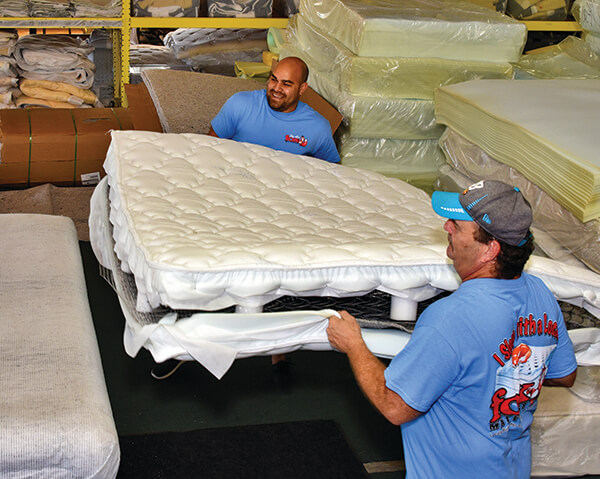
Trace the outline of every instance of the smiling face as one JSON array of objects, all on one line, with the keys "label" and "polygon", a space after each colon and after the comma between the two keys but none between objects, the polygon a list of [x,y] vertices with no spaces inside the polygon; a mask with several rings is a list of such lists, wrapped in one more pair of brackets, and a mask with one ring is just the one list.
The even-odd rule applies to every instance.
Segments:
[{"label": "smiling face", "polygon": [[305,80],[301,63],[294,58],[287,58],[280,61],[276,68],[271,73],[267,85],[266,93],[269,105],[273,110],[286,113],[294,111],[302,94],[307,89],[307,84]]},{"label": "smiling face", "polygon": [[479,227],[474,221],[468,221],[454,220],[448,219],[444,225],[444,229],[448,234],[448,246],[446,252],[447,256],[453,260],[455,270],[463,281],[480,277],[493,277],[495,258],[499,251],[499,247],[498,242],[494,240],[488,244],[481,243],[475,239],[475,233]]}]

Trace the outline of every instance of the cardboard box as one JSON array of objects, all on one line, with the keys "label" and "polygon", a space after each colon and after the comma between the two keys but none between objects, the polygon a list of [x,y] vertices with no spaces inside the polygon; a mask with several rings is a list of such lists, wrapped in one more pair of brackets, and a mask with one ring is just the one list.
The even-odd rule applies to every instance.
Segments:
[{"label": "cardboard box", "polygon": [[79,109],[48,109],[0,110],[0,184],[12,186],[28,186],[47,183],[64,186],[86,184],[86,178],[99,178],[105,174],[102,167],[110,141],[109,131],[115,129],[133,129],[133,124],[129,110],[122,108],[83,108]]}]

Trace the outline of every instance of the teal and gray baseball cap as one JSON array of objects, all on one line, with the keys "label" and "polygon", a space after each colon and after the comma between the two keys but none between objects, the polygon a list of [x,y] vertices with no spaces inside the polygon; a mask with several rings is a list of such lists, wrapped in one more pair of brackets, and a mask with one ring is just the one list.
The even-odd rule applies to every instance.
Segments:
[{"label": "teal and gray baseball cap", "polygon": [[530,204],[523,196],[519,189],[503,182],[492,180],[484,180],[470,186],[461,193],[456,193],[437,191],[432,194],[432,207],[437,214],[450,219],[468,221],[475,221],[478,225],[495,238],[513,246],[522,246],[527,240],[528,232],[532,222],[532,210]]}]

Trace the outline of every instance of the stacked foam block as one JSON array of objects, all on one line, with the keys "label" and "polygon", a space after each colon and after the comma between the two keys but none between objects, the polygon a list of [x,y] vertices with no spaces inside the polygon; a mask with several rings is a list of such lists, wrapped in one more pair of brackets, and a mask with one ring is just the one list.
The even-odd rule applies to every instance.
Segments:
[{"label": "stacked foam block", "polygon": [[344,125],[338,142],[343,164],[372,170],[409,181],[418,186],[426,188],[432,185],[444,157],[436,142],[444,129],[435,123],[433,108],[433,92],[438,86],[485,78],[513,78],[513,69],[510,63],[518,60],[526,39],[526,27],[516,21],[489,9],[468,3],[446,0],[409,0],[401,3],[389,0],[374,0],[367,3],[356,0],[323,0],[319,2],[301,0],[299,13],[290,20],[286,42],[281,48],[280,57],[300,56],[310,67],[309,85],[340,110],[344,117]]}]

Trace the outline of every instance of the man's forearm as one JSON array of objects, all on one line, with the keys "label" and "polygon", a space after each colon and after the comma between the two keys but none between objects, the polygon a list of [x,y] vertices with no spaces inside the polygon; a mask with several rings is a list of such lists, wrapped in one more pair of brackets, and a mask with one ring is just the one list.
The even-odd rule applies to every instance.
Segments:
[{"label": "man's forearm", "polygon": [[355,348],[347,354],[352,370],[359,385],[363,392],[376,409],[392,423],[398,425],[414,419],[420,415],[420,413],[406,404],[400,396],[386,386],[384,372],[386,367],[380,360],[371,353],[364,343],[360,346]]}]

